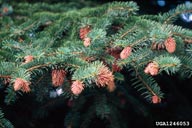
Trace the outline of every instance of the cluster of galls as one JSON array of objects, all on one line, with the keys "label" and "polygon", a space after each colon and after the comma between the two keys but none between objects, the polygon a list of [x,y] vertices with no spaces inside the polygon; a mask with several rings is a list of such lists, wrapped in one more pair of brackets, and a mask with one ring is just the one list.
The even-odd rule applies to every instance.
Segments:
[{"label": "cluster of galls", "polygon": [[[175,52],[176,48],[176,43],[174,38],[170,37],[169,37],[162,43],[152,43],[152,49],[155,50],[161,50],[166,49],[167,51],[167,52],[171,53]],[[146,74],[149,74],[153,76],[158,74],[159,68],[159,66],[157,62],[154,61],[149,63],[148,64],[144,71]]]},{"label": "cluster of galls", "polygon": [[[126,47],[122,50],[119,48],[114,48],[108,49],[108,53],[114,57],[115,59],[115,61],[119,59],[126,59],[131,55],[132,51],[132,47],[128,46]],[[152,75],[153,76],[158,74],[159,70],[159,66],[157,62],[154,61],[149,63],[148,64],[144,70],[145,73],[148,74]],[[161,98],[159,97],[155,94],[151,97],[151,99],[152,103],[156,104],[161,102]],[[121,69],[122,68],[118,67],[118,64],[117,66],[115,62],[112,66],[112,70],[115,71],[120,71]],[[168,46],[170,46],[169,44]]]},{"label": "cluster of galls", "polygon": [[[115,88],[114,77],[112,73],[106,66],[101,66],[96,77],[96,85],[99,87],[103,87],[107,86],[107,88],[109,91],[113,91]],[[52,79],[52,83],[54,87],[62,86],[66,77],[67,72],[62,69],[53,69],[51,73]],[[13,85],[15,91],[16,91],[20,90],[24,92],[29,92],[30,90],[30,86],[29,88],[30,82],[27,81],[21,78],[16,78]],[[83,91],[85,86],[83,82],[79,80],[75,80],[74,82],[73,80],[71,87],[71,91],[74,95],[78,95]],[[34,60],[34,56],[30,55],[28,55],[24,57],[24,62],[21,64],[26,64],[33,61]]]},{"label": "cluster of galls", "polygon": [[87,46],[91,45],[91,38],[87,37],[88,33],[91,31],[91,27],[88,25],[82,28],[80,28],[80,31],[79,35],[81,39],[82,41],[83,39],[83,43],[85,47],[89,47]]},{"label": "cluster of galls", "polygon": [[[96,76],[96,85],[99,87],[103,87],[107,86],[107,88],[109,91],[113,91],[115,88],[114,77],[112,73],[106,66],[101,66],[99,70],[97,75]],[[66,76],[66,72],[64,70],[60,69],[61,70],[52,70],[52,83],[55,87],[60,86],[64,83],[64,80]],[[84,81],[79,80],[75,80],[74,82],[73,80],[71,87],[71,91],[74,95],[78,95],[83,91],[85,86],[83,82]]]},{"label": "cluster of galls", "polygon": [[115,48],[109,48],[107,49],[107,53],[114,57],[115,59],[112,65],[112,70],[113,72],[117,72],[121,71],[122,68],[118,66],[116,62],[117,62],[118,59],[126,59],[131,55],[132,49],[130,46],[125,47],[122,51],[122,49],[117,47]]},{"label": "cluster of galls", "polygon": [[[112,66],[112,71],[120,71],[121,69],[116,63],[116,62],[120,57],[120,59],[124,59],[128,58],[131,54],[132,48],[129,46],[125,47],[122,51],[120,48],[111,48],[107,49],[107,53],[108,53],[114,57],[115,57],[115,61]],[[81,40],[83,40],[83,43],[85,47],[87,47],[91,45],[91,38],[86,35],[90,34],[88,33],[91,32],[91,27],[92,26],[88,25],[87,26],[80,28],[79,35]]]},{"label": "cluster of galls", "polygon": [[[16,78],[13,85],[14,90],[16,91],[20,90],[24,92],[30,92],[30,88],[29,85],[30,87],[30,82],[25,80],[26,79],[20,78]],[[34,60],[34,56],[30,55],[28,55],[24,57],[24,62],[21,64],[26,64]]]},{"label": "cluster of galls", "polygon": [[[132,52],[132,48],[131,46],[127,46],[122,50],[119,48],[111,48],[106,51],[115,58],[115,61],[112,66],[112,71],[112,72],[108,69],[108,67],[104,66],[102,66],[99,70],[98,74],[96,77],[96,85],[99,87],[103,87],[107,86],[107,88],[110,92],[114,90],[115,88],[114,78],[113,73],[115,71],[119,71],[122,69],[115,63],[119,59],[126,59],[130,56]],[[176,48],[176,44],[174,38],[170,37],[163,43],[159,44],[153,43],[152,45],[152,49],[158,49],[158,50],[162,49],[166,49],[169,53],[173,53],[174,52]],[[61,69],[55,69],[57,70],[52,70],[52,82],[53,86],[57,87],[62,85],[66,76],[66,71],[65,71]],[[21,90],[24,92],[29,92],[30,90],[29,86],[30,82],[20,78],[17,78],[14,83],[14,91]],[[83,43],[85,47],[88,47],[91,43],[91,39],[87,36],[90,31],[91,31],[91,27],[90,26],[86,26],[80,29],[80,38],[84,41]],[[145,73],[153,76],[158,74],[159,70],[159,66],[157,62],[154,61],[149,63],[148,64],[144,70]],[[82,81],[78,80],[74,81],[73,81],[71,86],[71,90],[74,95],[78,95],[83,91],[85,86]],[[26,64],[32,61],[33,61],[34,57],[32,55],[24,56],[24,60],[23,64]],[[154,103],[158,103],[161,101],[159,97],[157,95],[153,95],[155,96],[152,96],[152,102]]]},{"label": "cluster of galls", "polygon": [[[173,37],[169,37],[162,43],[152,43],[152,49],[155,50],[162,50],[166,49],[168,51],[166,52],[173,53],[174,53],[176,49],[176,43],[174,38]],[[148,64],[144,70],[145,73],[150,75],[153,76],[157,75],[159,71],[160,68],[159,67],[158,63],[154,61],[149,63]],[[152,103],[156,104],[161,102],[161,98],[159,97],[155,94],[154,94],[151,99]]]},{"label": "cluster of galls", "polygon": [[[56,69],[52,70],[52,82],[53,86],[57,87],[63,85],[64,81],[66,77],[67,72],[62,69]],[[71,86],[71,90],[74,95],[79,95],[84,89],[84,85],[82,81],[78,80],[74,81],[73,81]]]},{"label": "cluster of galls", "polygon": [[154,43],[156,42],[152,43],[151,49],[152,47],[152,50],[162,50],[166,49],[167,51],[167,52],[171,53],[175,52],[176,48],[176,43],[174,38],[173,37],[169,37],[162,43]]}]

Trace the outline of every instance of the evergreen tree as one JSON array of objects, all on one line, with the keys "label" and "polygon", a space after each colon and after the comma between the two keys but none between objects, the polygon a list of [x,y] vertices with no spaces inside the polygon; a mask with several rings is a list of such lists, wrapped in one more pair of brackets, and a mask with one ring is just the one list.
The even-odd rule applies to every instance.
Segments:
[{"label": "evergreen tree", "polygon": [[[191,54],[192,48],[192,31],[173,24],[181,13],[185,13],[192,12],[192,3],[188,6],[184,5],[180,5],[176,8],[166,13],[155,15],[140,15],[136,12],[140,9],[135,2],[113,2],[100,6],[96,6],[90,2],[84,3],[83,7],[78,5],[75,1],[70,3],[58,3],[54,4],[44,3],[10,3],[10,5],[1,3],[0,22],[0,91],[5,94],[4,101],[6,105],[14,104],[20,97],[31,96],[31,101],[36,102],[39,109],[35,109],[31,107],[35,116],[42,116],[46,114],[46,107],[52,105],[56,101],[66,103],[70,109],[65,117],[65,127],[70,128],[88,128],[95,118],[99,118],[105,122],[106,127],[115,128],[126,128],[130,125],[125,120],[122,111],[127,109],[127,107],[145,116],[149,116],[149,111],[140,98],[135,96],[132,91],[137,91],[137,95],[141,94],[141,97],[149,104],[163,104],[165,95],[161,90],[161,86],[157,81],[162,81],[165,76],[169,78],[175,74],[184,79],[188,79],[192,77],[192,58]],[[4,118],[2,111],[0,111],[0,127],[13,127],[11,123]]]}]

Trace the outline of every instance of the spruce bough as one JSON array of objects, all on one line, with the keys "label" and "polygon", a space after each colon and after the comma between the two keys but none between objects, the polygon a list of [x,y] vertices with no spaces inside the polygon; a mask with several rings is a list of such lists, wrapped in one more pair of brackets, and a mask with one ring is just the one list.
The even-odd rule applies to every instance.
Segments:
[{"label": "spruce bough", "polygon": [[[115,117],[118,112],[118,104],[121,100],[119,96],[119,92],[129,95],[127,88],[135,88],[148,103],[159,104],[163,103],[164,94],[161,90],[160,86],[156,80],[156,77],[160,77],[166,73],[170,75],[178,74],[181,78],[191,78],[192,74],[192,57],[191,55],[192,47],[191,43],[192,39],[192,31],[173,24],[181,13],[192,12],[192,3],[188,6],[180,5],[175,9],[163,14],[153,15],[140,15],[136,12],[140,9],[135,2],[113,2],[98,7],[75,10],[62,10],[57,8],[55,13],[52,8],[60,5],[51,5],[45,4],[47,10],[40,10],[44,3],[34,4],[34,10],[24,13],[17,7],[29,8],[31,4],[16,4],[10,17],[4,14],[9,12],[8,8],[2,7],[3,12],[1,16],[0,49],[0,87],[6,91],[5,103],[8,104],[15,102],[17,96],[26,93],[31,93],[42,100],[39,102],[48,101],[46,97],[50,94],[49,88],[62,88],[62,94],[58,96],[63,98],[63,100],[72,100],[76,103],[72,106],[72,116],[66,116],[65,125],[69,127],[71,125],[88,127],[90,121],[95,115],[103,119],[110,120],[110,127],[127,127],[118,122]],[[90,119],[83,119],[82,122],[73,122],[77,115],[78,110],[82,109],[86,101],[90,96],[93,100],[89,108],[84,115],[89,115]],[[129,80],[130,86],[125,82]]]}]

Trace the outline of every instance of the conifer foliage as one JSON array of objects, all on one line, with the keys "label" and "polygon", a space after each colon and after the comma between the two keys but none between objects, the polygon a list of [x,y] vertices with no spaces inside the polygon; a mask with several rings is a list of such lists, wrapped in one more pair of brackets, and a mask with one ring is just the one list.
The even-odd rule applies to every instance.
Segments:
[{"label": "conifer foliage", "polygon": [[[112,2],[101,6],[89,8],[76,9],[72,8],[63,8],[64,4],[50,4],[40,3],[36,4],[22,3],[18,3],[13,6],[2,4],[0,12],[0,91],[6,91],[5,102],[8,105],[15,102],[17,96],[22,94],[24,96],[30,94],[36,96],[40,102],[49,102],[50,88],[58,89],[57,96],[63,98],[63,101],[68,100],[75,102],[71,106],[71,110],[65,119],[65,123],[66,127],[88,127],[94,117],[95,116],[109,121],[109,127],[122,128],[127,128],[126,123],[121,123],[121,117],[118,113],[119,104],[122,100],[119,96],[119,92],[123,92],[125,96],[129,95],[127,88],[132,87],[144,98],[142,99],[150,104],[159,104],[164,102],[164,94],[161,90],[161,87],[156,80],[156,77],[160,77],[166,73],[169,75],[179,74],[182,78],[192,78],[192,46],[191,42],[192,38],[192,31],[173,24],[175,20],[181,14],[187,12],[192,12],[192,5],[188,6],[180,5],[173,10],[164,14],[152,15],[138,15],[139,8],[135,2]],[[87,118],[79,119],[79,111],[83,110],[84,105],[88,102],[91,97],[92,99],[85,113],[81,113]],[[9,125],[13,127],[8,120],[5,120],[0,109],[0,120],[8,123],[0,123],[0,126],[4,126]],[[135,107],[133,108],[143,111],[141,108]],[[123,72],[128,72],[129,76]],[[130,85],[125,82],[130,81]],[[139,102],[131,102],[135,104]]]}]

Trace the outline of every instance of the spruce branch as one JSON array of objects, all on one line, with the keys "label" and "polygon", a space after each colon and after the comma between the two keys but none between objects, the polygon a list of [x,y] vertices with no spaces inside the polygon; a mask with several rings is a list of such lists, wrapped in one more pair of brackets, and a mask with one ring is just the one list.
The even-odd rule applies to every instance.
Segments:
[{"label": "spruce branch", "polygon": [[181,33],[173,32],[172,34],[176,36],[178,36],[182,38],[184,42],[188,43],[192,43],[192,37],[188,35],[183,34]]},{"label": "spruce branch", "polygon": [[169,22],[172,22],[176,17],[177,19],[177,16],[183,13],[191,13],[192,11],[192,4],[184,5],[186,4],[180,4],[182,5],[178,5],[174,10],[170,10],[169,12],[163,14],[162,17],[164,21],[163,24],[169,24]]},{"label": "spruce branch", "polygon": [[27,71],[31,71],[38,68],[45,67],[51,64],[51,61],[50,63],[39,65],[37,65],[28,69],[27,70]]},{"label": "spruce branch", "polygon": [[143,79],[138,72],[139,71],[135,68],[134,67],[136,74],[136,76],[143,84],[148,90],[152,95],[157,95],[150,87],[145,81],[144,79],[143,81]]},{"label": "spruce branch", "polygon": [[136,30],[136,26],[134,26],[130,29],[129,29],[121,35],[118,39],[122,39],[123,38],[130,33]]},{"label": "spruce branch", "polygon": [[167,72],[167,74],[175,73],[179,70],[181,65],[181,61],[178,57],[170,56],[167,55],[163,56],[162,55],[154,58],[154,61],[158,63],[161,71],[163,70]]},{"label": "spruce branch", "polygon": [[0,110],[0,127],[3,128],[14,128],[14,127],[9,120],[7,120],[4,116],[4,112],[3,114],[1,107]]},{"label": "spruce branch", "polygon": [[[191,41],[192,31],[187,29],[171,24],[181,13],[192,13],[191,6],[180,5],[175,9],[167,13],[156,15],[147,15],[139,16],[137,12],[139,8],[135,2],[113,2],[98,7],[90,8],[74,7],[76,8],[67,7],[63,7],[66,3],[51,4],[41,3],[32,4],[26,3],[19,3],[14,5],[15,9],[14,14],[10,17],[1,17],[0,34],[1,41],[0,46],[0,79],[1,85],[7,84],[5,79],[10,79],[9,86],[5,86],[6,90],[5,103],[10,104],[15,102],[20,92],[17,86],[26,86],[29,91],[29,82],[32,89],[32,94],[39,103],[46,102],[40,109],[54,107],[56,102],[55,98],[51,100],[48,96],[53,89],[61,89],[63,94],[54,94],[59,97],[58,104],[63,99],[71,98],[76,104],[67,106],[72,109],[67,115],[65,121],[66,127],[88,127],[94,117],[98,117],[109,122],[111,127],[127,127],[122,122],[120,113],[118,109],[124,109],[123,106],[127,107],[127,104],[119,105],[122,95],[118,93],[119,89],[124,92],[126,97],[136,110],[146,115],[146,110],[133,96],[128,91],[129,87],[123,86],[130,82],[130,83],[144,98],[153,103],[160,103],[163,96],[160,86],[157,82],[156,78],[160,79],[164,74],[160,72],[166,72],[169,76],[176,73],[186,78],[191,78],[192,74]],[[112,92],[116,87],[117,91],[109,94],[106,90],[98,87],[107,87],[108,91]],[[1,110],[0,113],[0,127],[4,125],[1,120]],[[88,104],[89,109],[83,109]],[[79,118],[84,111],[83,118]],[[131,79],[125,79],[128,75]],[[24,13],[26,9],[30,10]]]},{"label": "spruce branch", "polygon": [[[153,77],[145,74],[140,70],[144,70],[142,68],[132,67],[135,73],[135,77],[131,80],[132,84],[133,87],[137,89],[137,91],[141,92],[141,95],[149,101],[152,101],[153,103],[157,103],[161,102],[161,97],[162,99],[164,94],[161,91],[160,87],[159,86]],[[153,101],[153,97],[157,97],[158,99],[158,101],[156,102]]]},{"label": "spruce branch", "polygon": [[45,76],[44,75],[40,77],[35,83],[36,86]]},{"label": "spruce branch", "polygon": [[129,46],[133,47],[138,44],[140,43],[148,40],[146,36],[142,37],[141,39],[139,39],[136,41],[130,44],[132,45]]},{"label": "spruce branch", "polygon": [[6,76],[0,75],[0,78],[11,78],[11,76]]},{"label": "spruce branch", "polygon": [[172,19],[179,15],[183,13],[191,13],[192,11],[192,10],[183,10],[185,11],[175,12],[174,14],[170,14],[172,15],[168,17],[164,22],[164,24],[168,24],[171,20],[174,20]]}]

